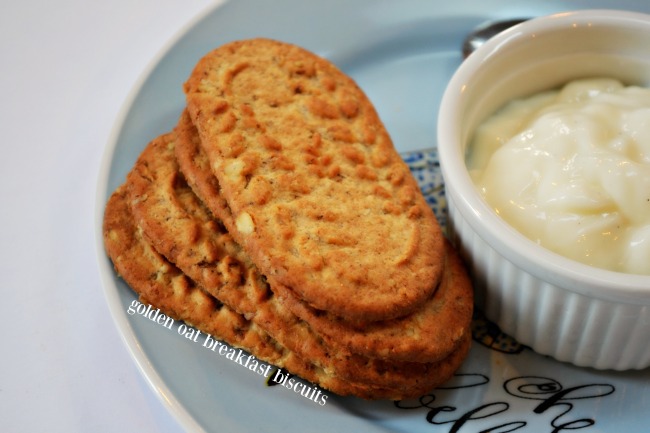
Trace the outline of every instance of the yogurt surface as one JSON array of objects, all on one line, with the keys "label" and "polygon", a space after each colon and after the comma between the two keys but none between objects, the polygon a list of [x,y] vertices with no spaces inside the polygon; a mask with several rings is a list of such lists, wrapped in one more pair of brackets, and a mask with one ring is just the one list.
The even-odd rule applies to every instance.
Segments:
[{"label": "yogurt surface", "polygon": [[618,81],[604,78],[572,81],[561,89],[542,93],[510,102],[479,126],[468,149],[467,163],[471,176],[485,199],[501,217],[530,239],[559,254],[593,266],[625,273],[650,274],[650,89],[624,85]]}]

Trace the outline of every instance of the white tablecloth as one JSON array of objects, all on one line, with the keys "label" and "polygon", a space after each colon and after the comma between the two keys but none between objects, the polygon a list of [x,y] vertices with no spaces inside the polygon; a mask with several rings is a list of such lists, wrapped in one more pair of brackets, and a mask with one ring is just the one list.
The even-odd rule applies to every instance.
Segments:
[{"label": "white tablecloth", "polygon": [[107,139],[126,96],[150,61],[191,20],[214,3],[209,0],[115,0],[100,2],[77,0],[25,0],[4,3],[0,17],[0,134],[3,142],[0,163],[0,283],[1,292],[0,311],[3,348],[0,358],[0,430],[4,432],[175,432],[182,431],[144,381],[130,357],[112,321],[103,295],[96,261],[94,231],[94,203],[98,169]]}]

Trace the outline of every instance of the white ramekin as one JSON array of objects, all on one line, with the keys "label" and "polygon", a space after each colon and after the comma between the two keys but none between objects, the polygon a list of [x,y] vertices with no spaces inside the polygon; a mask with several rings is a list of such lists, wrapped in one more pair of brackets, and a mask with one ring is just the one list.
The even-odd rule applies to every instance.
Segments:
[{"label": "white ramekin", "polygon": [[604,369],[640,369],[650,366],[650,276],[631,275],[599,269],[575,262],[547,250],[526,238],[503,221],[481,197],[471,180],[465,164],[466,145],[473,131],[484,118],[511,99],[555,87],[570,80],[590,76],[607,76],[646,86],[650,84],[650,15],[608,10],[590,10],[564,13],[533,19],[510,29],[491,39],[461,64],[449,83],[442,100],[438,122],[438,148],[448,201],[450,233],[465,257],[476,284],[478,305],[502,330],[539,353],[578,365]]}]

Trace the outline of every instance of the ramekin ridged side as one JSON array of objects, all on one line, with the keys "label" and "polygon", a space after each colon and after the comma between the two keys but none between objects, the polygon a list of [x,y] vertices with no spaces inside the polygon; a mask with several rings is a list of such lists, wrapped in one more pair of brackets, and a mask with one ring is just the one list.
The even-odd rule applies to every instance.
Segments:
[{"label": "ramekin ridged side", "polygon": [[441,101],[438,120],[438,149],[448,205],[448,229],[467,262],[475,283],[478,307],[505,332],[539,353],[581,366],[603,369],[627,370],[650,367],[650,275],[625,274],[596,268],[567,259],[526,238],[503,220],[483,198],[473,182],[466,166],[467,147],[473,132],[483,119],[510,100],[554,88],[574,79],[589,76],[613,77],[623,82],[650,87],[650,59],[647,54],[647,42],[650,36],[650,15],[616,10],[581,10],[532,19],[509,29],[490,39],[462,63],[450,81]]},{"label": "ramekin ridged side", "polygon": [[480,237],[457,208],[453,192],[447,190],[447,199],[450,237],[454,240],[470,269],[477,293],[477,305],[501,330],[537,352],[578,366],[617,370],[640,369],[650,366],[650,346],[649,342],[650,308],[642,304],[614,302],[574,292],[552,284],[537,277],[517,266],[498,252]]}]

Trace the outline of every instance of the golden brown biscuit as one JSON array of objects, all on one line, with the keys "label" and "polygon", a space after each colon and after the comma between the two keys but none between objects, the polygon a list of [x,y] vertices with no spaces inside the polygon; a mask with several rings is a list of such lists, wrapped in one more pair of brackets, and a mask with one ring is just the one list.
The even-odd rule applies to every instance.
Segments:
[{"label": "golden brown biscuit", "polygon": [[[265,280],[241,249],[215,221],[194,195],[179,173],[173,150],[185,141],[169,134],[152,141],[141,155],[127,178],[129,198],[136,223],[141,227],[146,238],[165,256],[213,296],[260,327],[283,346],[326,371],[341,378],[371,385],[380,384],[386,388],[409,389],[415,386],[432,388],[446,380],[458,366],[450,363],[395,362],[364,357],[340,347],[328,348],[319,336],[281,304],[273,294]],[[449,351],[436,357],[436,362],[448,356]]]},{"label": "golden brown biscuit", "polygon": [[432,362],[444,358],[458,347],[467,335],[471,333],[470,329],[473,310],[473,289],[463,263],[450,243],[445,241],[446,251],[442,280],[434,295],[415,312],[409,315],[392,320],[355,325],[323,312],[313,309],[294,296],[292,292],[270,279],[270,283],[276,293],[287,307],[308,324],[331,345],[339,345],[350,351],[366,356],[395,360],[423,362]]},{"label": "golden brown biscuit", "polygon": [[198,133],[189,116],[188,110],[183,110],[175,129],[176,134],[175,155],[180,171],[185,177],[187,182],[195,193],[218,220],[222,222],[229,232],[236,230],[232,216],[225,200],[220,193],[218,181],[211,170],[209,161],[200,144]]},{"label": "golden brown biscuit", "polygon": [[[121,186],[110,197],[105,210],[103,229],[105,248],[114,265],[117,272],[134,291],[139,294],[142,301],[150,304],[176,320],[180,320],[232,345],[248,351],[262,361],[284,368],[290,372],[341,395],[353,395],[368,399],[399,399],[414,398],[424,393],[428,389],[393,390],[380,386],[369,386],[340,379],[298,357],[276,342],[254,324],[234,312],[197,287],[183,273],[157,253],[142,237],[131,216],[125,189]],[[462,359],[466,355],[466,351],[459,350],[455,356]]]},{"label": "golden brown biscuit", "polygon": [[235,229],[230,232],[263,273],[287,287],[313,307],[356,322],[392,319],[412,312],[434,292],[441,274],[444,250],[441,230],[404,162],[400,158],[369,100],[353,81],[329,62],[296,46],[264,39],[256,39],[230,43],[211,52],[200,60],[185,85],[189,113],[199,132],[201,142],[234,220]]},{"label": "golden brown biscuit", "polygon": [[[273,280],[272,289],[285,297],[283,305],[309,323],[311,327],[334,347],[342,347],[344,350],[370,357],[405,361],[430,362],[445,358],[457,345],[463,334],[468,333],[473,310],[473,290],[462,263],[449,244],[444,247],[448,252],[443,261],[447,263],[444,271],[447,276],[432,298],[428,299],[418,312],[402,318],[388,321],[355,325],[328,314],[315,310],[302,302],[280,284]],[[187,174],[187,178],[194,180],[193,188],[202,201],[211,205],[211,210],[216,213],[223,213],[219,206],[222,201],[219,196],[218,183],[207,169],[206,158],[199,146],[195,131],[188,117],[184,115],[180,119],[177,131],[178,139],[176,154],[182,171]],[[228,221],[227,212],[224,219]]]}]

